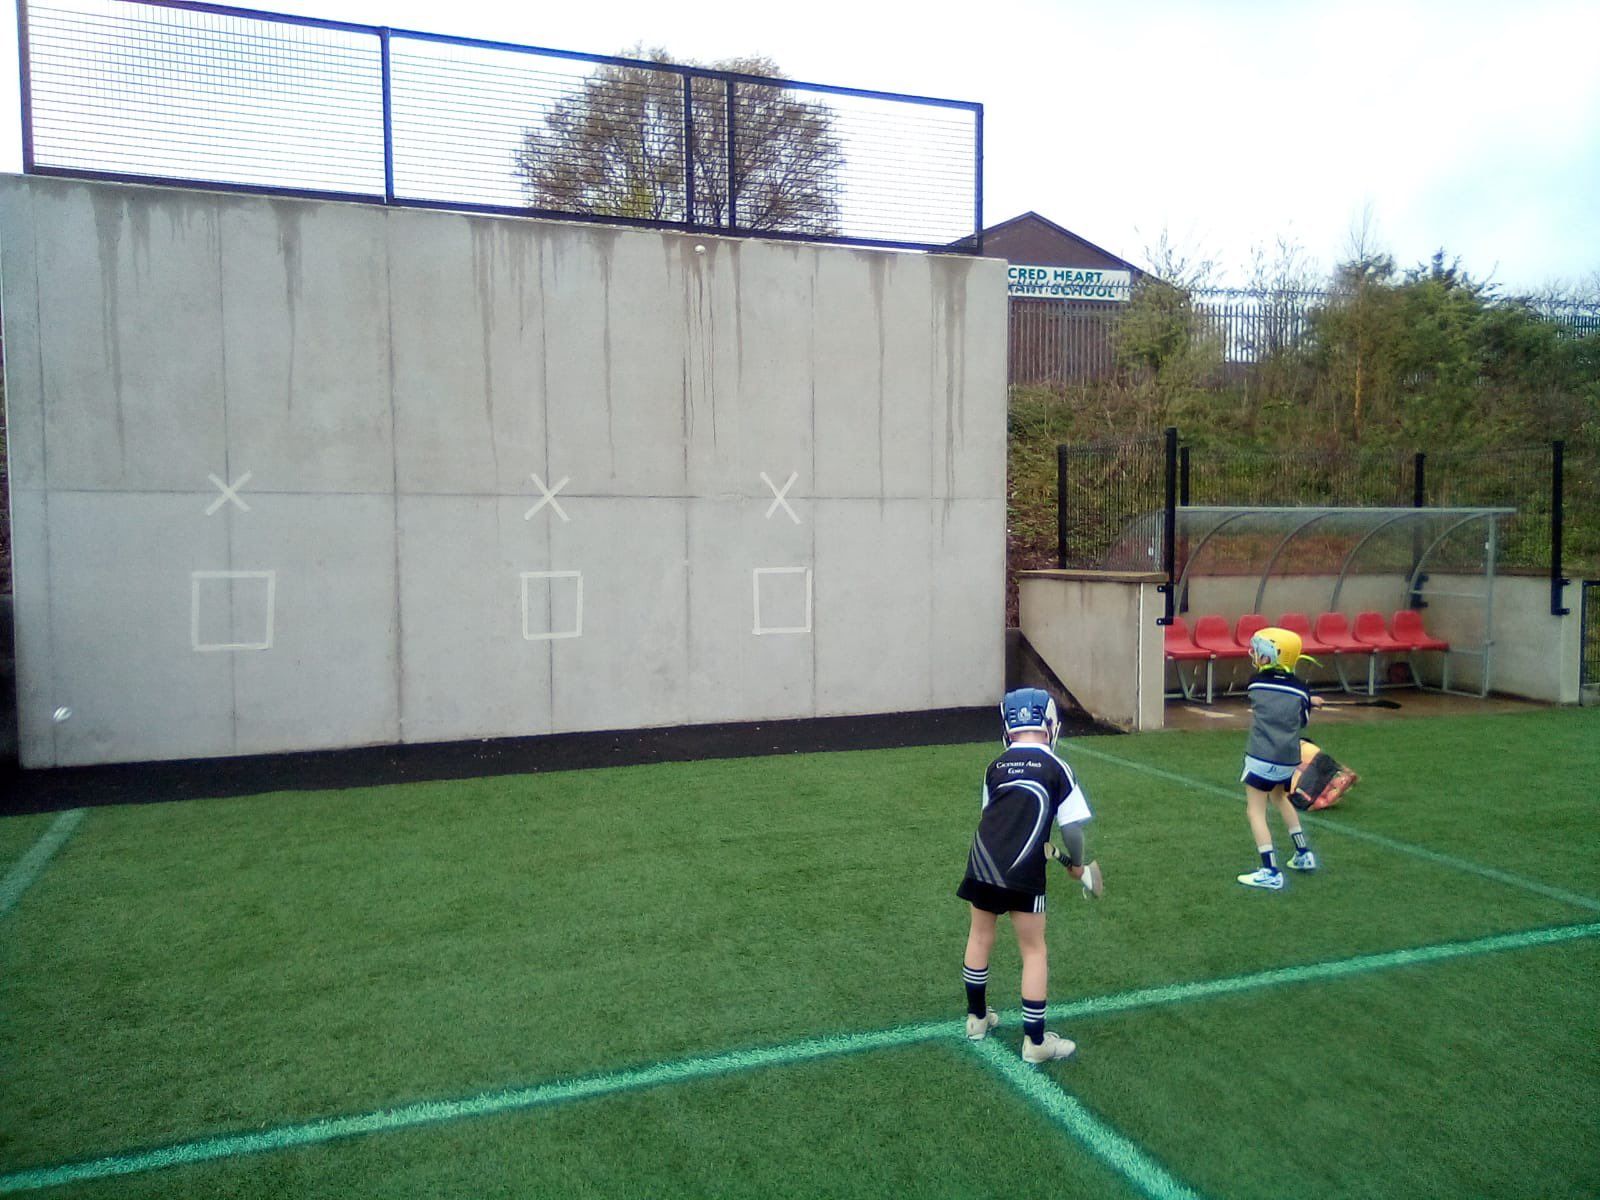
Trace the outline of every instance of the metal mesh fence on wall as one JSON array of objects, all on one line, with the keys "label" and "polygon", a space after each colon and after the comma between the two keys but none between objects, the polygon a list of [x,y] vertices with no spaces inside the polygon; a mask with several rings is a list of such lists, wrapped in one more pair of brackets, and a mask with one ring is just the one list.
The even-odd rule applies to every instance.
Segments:
[{"label": "metal mesh fence on wall", "polygon": [[981,105],[257,12],[147,0],[21,0],[25,171],[351,198],[390,203],[589,218],[783,237],[972,251],[981,228]]}]

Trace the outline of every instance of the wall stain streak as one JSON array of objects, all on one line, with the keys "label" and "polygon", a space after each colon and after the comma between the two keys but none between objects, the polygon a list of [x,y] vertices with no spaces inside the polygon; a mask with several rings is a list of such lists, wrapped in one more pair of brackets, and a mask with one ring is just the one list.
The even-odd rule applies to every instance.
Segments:
[{"label": "wall stain streak", "polygon": [[496,277],[495,262],[497,223],[486,220],[472,220],[469,224],[472,246],[473,274],[480,331],[480,352],[487,438],[494,466],[495,482],[498,487],[499,473],[498,442],[495,409],[494,337],[495,316],[494,299]]},{"label": "wall stain streak", "polygon": [[103,349],[112,387],[114,406],[113,418],[118,447],[120,470],[126,471],[126,430],[123,370],[120,296],[123,285],[121,270],[121,251],[124,228],[136,220],[141,228],[134,238],[143,241],[146,257],[148,253],[148,220],[143,205],[136,206],[139,216],[135,218],[126,199],[101,189],[90,189],[90,196],[95,212],[99,260],[103,281],[101,307]]},{"label": "wall stain streak", "polygon": [[877,344],[877,424],[879,497],[881,502],[887,495],[885,460],[886,424],[886,362],[885,297],[888,266],[887,255],[871,254],[868,259],[870,289],[872,293],[875,317],[875,333]]},{"label": "wall stain streak", "polygon": [[301,220],[307,208],[303,203],[277,200],[271,200],[271,205],[278,224],[278,240],[284,268],[285,301],[288,324],[288,347],[285,392],[286,409],[292,414],[296,387],[298,337],[298,308],[304,287]]}]

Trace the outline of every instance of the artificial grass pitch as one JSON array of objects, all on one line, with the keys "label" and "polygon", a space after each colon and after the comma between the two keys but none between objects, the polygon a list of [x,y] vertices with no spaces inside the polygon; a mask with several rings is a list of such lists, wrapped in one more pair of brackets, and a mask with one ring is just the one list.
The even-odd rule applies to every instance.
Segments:
[{"label": "artificial grass pitch", "polygon": [[[963,746],[710,762],[94,810],[0,926],[0,1173],[145,1147],[838,1033],[960,1017],[965,908],[955,897],[990,747]],[[1238,737],[1165,734],[1063,743],[1096,807],[1090,845],[1107,869],[1108,898],[1096,906],[1051,874],[1052,1001],[1598,919],[1593,910],[1335,832],[1338,822],[1594,898],[1600,879],[1589,828],[1600,722],[1592,711],[1342,726],[1332,750],[1364,780],[1312,835],[1325,869],[1270,896],[1233,884],[1254,857],[1236,788]],[[1471,1118],[1472,1138],[1442,1138],[1413,1179],[1386,1158],[1387,1194],[1430,1194],[1437,1180],[1478,1176],[1494,1184],[1476,1195],[1594,1194],[1600,1156],[1549,1151],[1543,1130],[1582,1150],[1582,1136],[1543,1114],[1596,1110],[1594,955],[1580,942],[1342,981],[1083,1021],[1081,1060],[1047,1070],[1190,1185],[1223,1196],[1294,1178],[1242,1160],[1193,1081],[1243,1095],[1254,1075],[1295,1079],[1300,1058],[1399,1063],[1392,1083],[1333,1070],[1313,1109],[1300,1089],[1262,1104],[1263,1128],[1296,1127],[1334,1105],[1358,1124],[1346,1137],[1380,1139],[1408,1118],[1436,1128],[1416,1098],[1477,1113],[1489,1073],[1505,1124]],[[1075,1163],[1083,1150],[990,1075],[936,1045],[880,1052],[78,1186],[83,1195],[317,1195],[498,1194],[565,1194],[590,1174],[612,1194],[1035,1194],[1021,1184],[989,1190],[973,1183],[1047,1141]],[[1473,1063],[1470,1049],[1485,1027],[1512,1029],[1537,1014],[1539,1048],[1580,1068],[1530,1077],[1504,1057]],[[1367,1194],[1360,1161],[1319,1160],[1296,1195]],[[781,1130],[829,1128],[816,1098],[863,1137],[837,1157],[811,1131],[780,1154]],[[1424,1028],[1345,997],[1401,979]],[[1015,944],[1003,935],[991,971],[991,1003],[1016,1009]],[[3,872],[49,821],[0,820]],[[727,1191],[710,1190],[704,1163],[736,1163]],[[627,1147],[598,1166],[570,1141]],[[1338,1036],[1324,1039],[1314,1013],[1336,1003]],[[851,1172],[851,1156],[884,1156],[881,1172]],[[1208,1031],[1198,1040],[1162,1032],[1189,1023]],[[1117,1194],[1104,1177],[1082,1194]]]}]

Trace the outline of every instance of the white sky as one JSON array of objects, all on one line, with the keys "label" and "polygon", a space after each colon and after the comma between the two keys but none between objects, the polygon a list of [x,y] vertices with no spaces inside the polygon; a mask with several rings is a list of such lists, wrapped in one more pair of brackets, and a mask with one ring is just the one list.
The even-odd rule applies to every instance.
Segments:
[{"label": "white sky", "polygon": [[[1004,0],[957,6],[878,6],[823,0],[799,6],[705,0],[692,7],[631,0],[538,5],[522,0],[267,0],[260,7],[283,12],[598,53],[616,53],[638,42],[702,61],[762,53],[800,80],[979,101],[985,105],[985,220],[991,225],[1030,208],[1136,263],[1164,232],[1184,256],[1216,260],[1226,281],[1242,282],[1253,248],[1296,241],[1322,271],[1342,256],[1367,213],[1378,246],[1412,266],[1442,246],[1471,272],[1513,291],[1600,275],[1600,3],[1595,0],[1275,0]],[[0,70],[11,117],[0,124],[0,169],[20,170],[14,22],[0,18]]]}]

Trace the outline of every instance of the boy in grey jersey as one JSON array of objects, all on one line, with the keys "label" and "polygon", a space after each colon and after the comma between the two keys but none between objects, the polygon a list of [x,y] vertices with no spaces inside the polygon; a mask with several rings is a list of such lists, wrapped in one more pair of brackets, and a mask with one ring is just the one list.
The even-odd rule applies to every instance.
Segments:
[{"label": "boy in grey jersey", "polygon": [[1318,863],[1308,844],[1298,814],[1287,797],[1288,782],[1300,764],[1300,732],[1306,725],[1310,710],[1322,704],[1292,672],[1303,651],[1300,636],[1289,630],[1266,626],[1251,639],[1251,661],[1257,672],[1246,686],[1252,709],[1252,722],[1247,740],[1241,781],[1245,784],[1248,819],[1262,863],[1257,870],[1237,877],[1244,886],[1280,891],[1284,887],[1267,819],[1269,801],[1276,807],[1293,840],[1295,852],[1288,865],[1297,870],[1314,871]]}]

